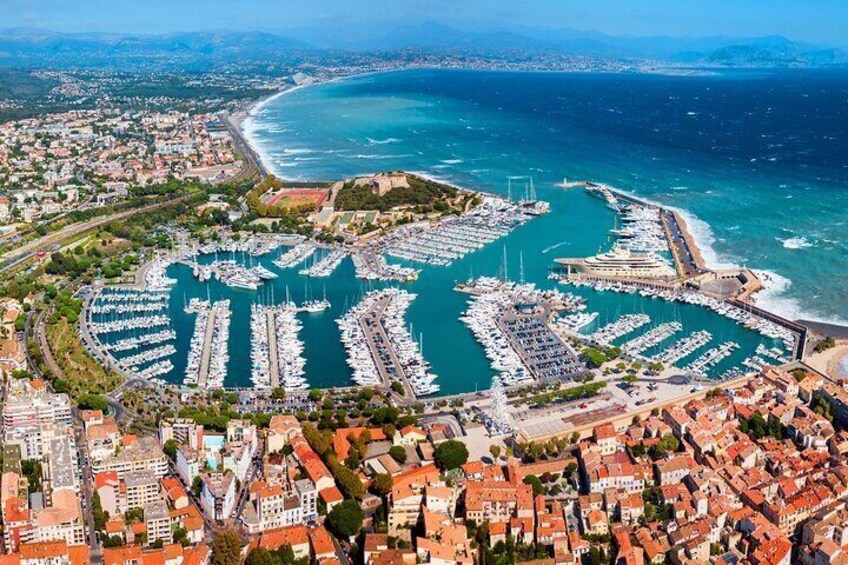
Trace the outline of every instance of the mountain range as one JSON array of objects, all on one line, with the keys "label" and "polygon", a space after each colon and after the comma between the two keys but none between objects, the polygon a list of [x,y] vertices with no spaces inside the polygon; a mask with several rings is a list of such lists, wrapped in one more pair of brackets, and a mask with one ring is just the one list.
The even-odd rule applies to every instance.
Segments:
[{"label": "mountain range", "polygon": [[627,61],[656,61],[676,64],[737,66],[812,67],[848,64],[848,54],[839,47],[795,41],[781,36],[753,37],[619,37],[591,31],[515,26],[505,29],[464,30],[438,23],[425,23],[373,27],[386,31],[365,33],[361,30],[328,26],[295,27],[280,31],[223,31],[191,32],[154,35],[110,33],[64,33],[22,28],[0,30],[0,67],[125,67],[134,65],[153,66],[206,66],[218,63],[243,61],[260,62],[300,53],[384,53],[417,51],[433,54],[487,56],[568,55]]}]

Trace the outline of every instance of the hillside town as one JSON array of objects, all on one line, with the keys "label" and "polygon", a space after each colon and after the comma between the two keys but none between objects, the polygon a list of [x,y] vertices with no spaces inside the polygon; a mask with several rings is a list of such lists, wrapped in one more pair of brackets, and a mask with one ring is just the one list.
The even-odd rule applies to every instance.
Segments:
[{"label": "hillside town", "polygon": [[143,194],[135,188],[166,183],[171,180],[213,183],[233,176],[243,167],[225,125],[216,114],[179,112],[123,111],[105,109],[72,111],[0,124],[0,224],[29,223],[74,210],[83,210],[126,199],[134,194]]},{"label": "hillside town", "polygon": [[714,387],[683,404],[668,404],[645,415],[610,419],[584,434],[575,433],[536,444],[520,444],[512,437],[494,436],[485,456],[469,458],[481,436],[440,421],[401,414],[364,390],[359,403],[370,418],[337,417],[318,421],[281,413],[260,424],[230,418],[220,430],[208,429],[192,417],[164,417],[155,432],[142,435],[126,432],[104,410],[72,408],[68,397],[35,378],[8,378],[4,389],[2,503],[4,563],[207,564],[229,551],[249,563],[457,564],[530,562],[551,564],[738,563],[769,565],[845,563],[845,501],[848,496],[848,386],[804,369],[767,368],[762,374],[725,388]]}]

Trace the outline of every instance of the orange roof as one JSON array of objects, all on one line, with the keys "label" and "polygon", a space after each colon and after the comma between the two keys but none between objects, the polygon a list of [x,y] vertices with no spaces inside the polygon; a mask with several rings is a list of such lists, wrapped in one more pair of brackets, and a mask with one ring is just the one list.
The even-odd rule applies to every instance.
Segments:
[{"label": "orange roof", "polygon": [[370,437],[370,441],[379,441],[387,439],[382,428],[376,427],[369,428],[363,427],[352,427],[350,428],[340,428],[336,430],[332,438],[332,443],[334,451],[339,459],[343,460],[348,457],[349,451],[351,445],[350,438],[357,439],[367,431]]},{"label": "orange roof", "polygon": [[91,561],[90,558],[90,548],[86,545],[76,545],[68,547],[68,555],[72,565],[89,565]]},{"label": "orange roof", "polygon": [[197,546],[184,548],[183,551],[183,560],[182,565],[199,565],[202,563],[207,562],[210,552],[209,548],[203,544],[198,544]]},{"label": "orange roof", "polygon": [[106,471],[98,473],[94,476],[96,488],[99,489],[109,483],[116,484],[120,481],[116,471]]},{"label": "orange roof", "polygon": [[106,532],[110,534],[119,533],[123,532],[126,526],[124,521],[121,516],[116,516],[105,523]]},{"label": "orange roof", "polygon": [[309,536],[306,528],[303,524],[289,527],[271,530],[262,533],[258,540],[258,546],[270,550],[275,550],[286,545],[291,545],[293,548],[297,546],[304,545],[309,543]]},{"label": "orange roof", "polygon": [[319,492],[319,494],[324,502],[329,504],[330,503],[343,501],[344,497],[338,488],[334,486],[335,487],[326,488]]},{"label": "orange roof", "polygon": [[401,436],[406,436],[412,433],[416,433],[426,437],[425,432],[420,428],[416,426],[412,425],[404,426],[400,431]]},{"label": "orange roof", "polygon": [[309,536],[312,546],[313,554],[316,556],[329,555],[335,555],[335,548],[329,533],[327,531],[323,526],[319,526],[309,531]]},{"label": "orange roof", "polygon": [[27,503],[19,497],[12,497],[6,500],[6,511],[4,515],[4,519],[7,525],[16,522],[27,522],[30,518],[30,513]]},{"label": "orange roof", "polygon": [[136,545],[129,545],[124,547],[112,548],[103,548],[103,561],[104,565],[124,565],[126,562],[131,561],[140,562],[142,557],[141,547]]},{"label": "orange roof", "polygon": [[68,549],[66,541],[62,540],[60,541],[38,542],[34,543],[22,544],[19,549],[21,559],[30,560],[42,560],[51,559],[67,555]]}]

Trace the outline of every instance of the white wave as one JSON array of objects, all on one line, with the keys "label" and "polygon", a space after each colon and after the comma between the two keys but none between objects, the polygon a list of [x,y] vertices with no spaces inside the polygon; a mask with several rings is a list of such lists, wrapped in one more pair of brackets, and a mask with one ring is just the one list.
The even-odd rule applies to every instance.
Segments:
[{"label": "white wave", "polygon": [[356,154],[350,158],[359,159],[372,159],[376,160],[389,159],[396,159],[410,157],[410,154],[391,155],[375,154]]},{"label": "white wave", "polygon": [[666,208],[670,209],[678,213],[684,221],[702,256],[708,267],[718,269],[728,269],[739,268],[737,265],[720,256],[713,246],[716,241],[711,226],[693,214],[683,209],[666,206]]},{"label": "white wave", "polygon": [[797,237],[793,237],[784,239],[775,238],[782,242],[784,248],[789,249],[801,249],[813,247],[814,243],[811,242],[802,236]]},{"label": "white wave", "polygon": [[802,306],[798,299],[786,295],[792,284],[791,280],[773,271],[767,270],[753,270],[763,284],[764,289],[756,293],[753,298],[755,303],[760,307],[791,320],[804,319],[821,321],[826,323],[843,324],[848,323],[840,317],[824,317]]},{"label": "white wave", "polygon": [[564,241],[557,243],[546,248],[542,251],[543,255],[559,247],[564,245],[569,244],[569,241]]},{"label": "white wave", "polygon": [[452,165],[459,164],[463,163],[463,160],[459,159],[447,159],[445,160],[441,160],[441,163],[448,165]]},{"label": "white wave", "polygon": [[369,137],[367,140],[369,145],[381,145],[401,142],[402,140],[398,138],[391,137],[384,139],[373,139]]},{"label": "white wave", "polygon": [[674,186],[670,187],[670,190],[675,191],[684,191],[689,189],[689,187],[687,186]]},{"label": "white wave", "polygon": [[287,148],[283,149],[283,153],[289,155],[294,155],[314,153],[314,150],[306,148]]}]

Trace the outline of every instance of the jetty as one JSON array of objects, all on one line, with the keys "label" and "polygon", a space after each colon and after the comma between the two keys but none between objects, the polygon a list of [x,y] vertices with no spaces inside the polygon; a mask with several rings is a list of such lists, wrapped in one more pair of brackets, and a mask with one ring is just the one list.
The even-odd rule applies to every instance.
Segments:
[{"label": "jetty", "polygon": [[209,372],[210,361],[211,359],[212,346],[217,308],[212,308],[206,320],[205,332],[203,341],[203,345],[199,370],[198,375],[198,386],[201,388],[206,388]]},{"label": "jetty", "polygon": [[273,388],[279,387],[280,383],[279,374],[279,359],[277,342],[275,312],[273,308],[266,309],[266,329],[268,337],[269,370],[270,386]]}]

